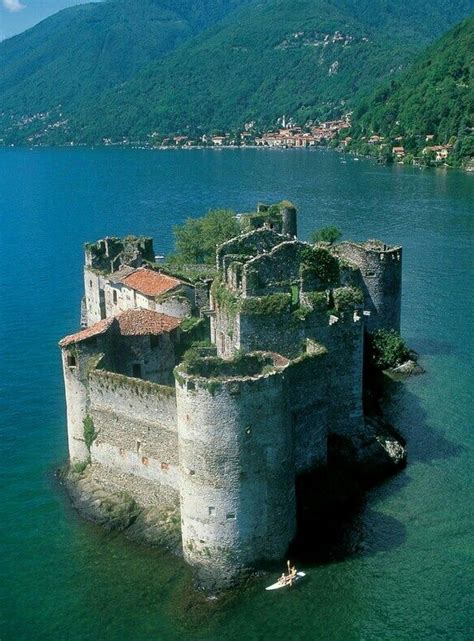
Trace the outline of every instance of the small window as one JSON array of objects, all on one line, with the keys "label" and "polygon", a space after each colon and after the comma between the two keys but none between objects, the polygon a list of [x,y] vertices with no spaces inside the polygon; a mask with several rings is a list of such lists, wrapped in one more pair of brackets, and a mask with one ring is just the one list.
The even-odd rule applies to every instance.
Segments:
[{"label": "small window", "polygon": [[169,464],[165,462],[161,462],[161,470],[165,470],[165,471],[169,469]]},{"label": "small window", "polygon": [[375,272],[371,271],[367,271],[366,274],[367,277],[375,277]]},{"label": "small window", "polygon": [[250,436],[252,432],[252,428],[249,426],[247,426],[245,430],[245,434],[248,436]]},{"label": "small window", "polygon": [[142,441],[138,440],[136,442],[136,449],[137,453],[140,453],[141,449],[141,442]]},{"label": "small window", "polygon": [[235,520],[236,516],[235,517],[235,513],[227,513],[226,516],[226,520]]},{"label": "small window", "polygon": [[215,515],[215,507],[210,507],[209,506],[208,511],[209,516],[214,517]]},{"label": "small window", "polygon": [[90,288],[92,288],[92,280],[90,280],[89,283]]},{"label": "small window", "polygon": [[116,305],[117,303],[117,291],[115,290],[113,290],[113,304]]},{"label": "small window", "polygon": [[141,460],[141,461],[143,465],[148,466],[149,462],[149,461],[148,457],[144,456],[143,456]]},{"label": "small window", "polygon": [[137,378],[142,378],[142,368],[141,364],[133,364],[132,367],[132,377]]},{"label": "small window", "polygon": [[68,354],[67,357],[67,363],[68,367],[75,367],[76,365],[76,359],[75,355],[71,354]]}]

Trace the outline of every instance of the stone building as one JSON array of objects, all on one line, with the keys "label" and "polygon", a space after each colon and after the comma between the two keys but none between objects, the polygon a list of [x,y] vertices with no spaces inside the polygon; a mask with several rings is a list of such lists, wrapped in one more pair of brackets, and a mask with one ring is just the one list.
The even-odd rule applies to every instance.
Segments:
[{"label": "stone building", "polygon": [[[153,251],[150,239],[106,239],[86,248],[85,283],[85,329],[61,341],[66,396],[70,462],[88,464],[97,479],[117,492],[127,491],[142,506],[169,506],[180,513],[183,556],[197,570],[200,581],[220,588],[232,584],[260,564],[282,559],[296,532],[296,482],[299,476],[329,463],[339,447],[362,465],[382,445],[364,419],[362,403],[364,332],[384,327],[399,330],[401,293],[401,250],[373,240],[365,244],[313,245],[297,240],[296,210],[289,202],[240,216],[243,233],[218,247],[216,254],[218,274],[211,287],[209,301],[201,288],[159,271],[150,264]],[[192,345],[196,327],[207,329],[211,347],[185,351]]]}]

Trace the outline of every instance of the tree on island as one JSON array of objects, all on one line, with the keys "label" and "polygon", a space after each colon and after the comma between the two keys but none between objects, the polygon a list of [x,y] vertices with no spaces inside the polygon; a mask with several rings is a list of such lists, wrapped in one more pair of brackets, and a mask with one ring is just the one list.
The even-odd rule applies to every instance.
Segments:
[{"label": "tree on island", "polygon": [[211,265],[215,263],[216,247],[226,241],[240,234],[240,227],[233,211],[224,209],[215,209],[210,211],[202,218],[188,218],[183,225],[174,226],[176,253],[170,258],[170,262],[178,264],[207,264]]},{"label": "tree on island", "polygon": [[316,230],[311,234],[310,239],[312,243],[325,242],[332,244],[338,240],[342,237],[342,231],[334,226],[329,226]]}]

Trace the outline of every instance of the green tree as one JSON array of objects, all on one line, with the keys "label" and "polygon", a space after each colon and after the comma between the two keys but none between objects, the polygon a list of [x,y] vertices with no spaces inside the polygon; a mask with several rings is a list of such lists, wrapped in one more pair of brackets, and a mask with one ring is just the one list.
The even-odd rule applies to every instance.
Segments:
[{"label": "green tree", "polygon": [[323,242],[328,242],[332,244],[338,240],[342,237],[342,231],[338,228],[334,226],[329,226],[316,230],[312,233],[310,238],[312,243]]},{"label": "green tree", "polygon": [[369,349],[370,359],[375,367],[382,370],[395,367],[401,364],[410,358],[410,352],[405,342],[396,330],[388,330],[382,329],[375,332],[373,336],[369,338]]},{"label": "green tree", "polygon": [[215,260],[216,247],[239,234],[240,228],[234,212],[230,210],[220,209],[210,210],[203,218],[188,218],[184,224],[174,227],[176,253],[173,257],[173,261],[179,263],[204,264],[213,264]]}]

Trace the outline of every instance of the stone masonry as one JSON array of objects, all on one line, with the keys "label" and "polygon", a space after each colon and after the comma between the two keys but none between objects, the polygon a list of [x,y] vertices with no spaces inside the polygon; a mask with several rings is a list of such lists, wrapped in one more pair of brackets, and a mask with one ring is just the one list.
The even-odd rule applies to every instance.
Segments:
[{"label": "stone masonry", "polygon": [[[296,481],[298,476],[327,464],[331,435],[350,444],[357,459],[359,444],[373,437],[363,415],[362,401],[364,332],[383,328],[399,330],[401,295],[401,249],[378,242],[311,245],[297,240],[296,208],[287,202],[274,206],[260,205],[256,213],[240,215],[242,234],[216,248],[217,274],[208,296],[209,282],[191,284],[154,266],[151,238],[104,239],[86,246],[83,330],[60,341],[66,394],[69,454],[72,467],[89,465],[98,479],[131,496],[140,506],[180,509],[183,557],[196,569],[200,583],[217,588],[232,585],[260,565],[282,559],[296,532]],[[207,325],[211,348],[189,347]]]}]

